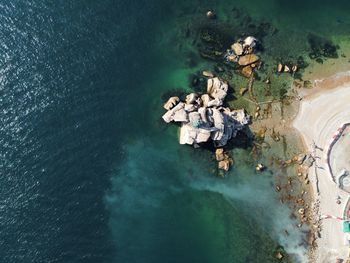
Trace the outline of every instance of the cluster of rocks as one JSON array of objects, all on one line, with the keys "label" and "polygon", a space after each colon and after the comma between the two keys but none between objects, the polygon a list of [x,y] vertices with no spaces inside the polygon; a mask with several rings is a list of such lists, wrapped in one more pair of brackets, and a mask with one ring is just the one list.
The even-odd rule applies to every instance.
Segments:
[{"label": "cluster of rocks", "polygon": [[207,79],[207,93],[201,95],[194,93],[187,94],[185,102],[181,102],[178,97],[171,97],[164,105],[164,107],[167,111],[162,117],[166,123],[175,122],[181,123],[180,134],[180,144],[187,144],[194,145],[212,140],[217,148],[226,145],[231,138],[235,137],[238,131],[243,129],[248,124],[250,119],[243,109],[237,110],[232,110],[227,107],[223,107],[223,102],[227,94],[228,88],[228,84],[217,77]]},{"label": "cluster of rocks", "polygon": [[[187,144],[197,146],[200,144],[211,140],[215,147],[220,147],[225,146],[230,139],[236,136],[238,131],[242,130],[250,122],[250,117],[245,113],[244,109],[234,110],[223,106],[224,100],[228,91],[228,84],[217,77],[207,78],[207,93],[203,94],[191,93],[186,96],[186,100],[183,102],[177,97],[170,97],[163,107],[168,111],[162,117],[166,123],[174,122],[181,123],[179,144]],[[223,152],[225,158],[217,157],[220,169],[227,170],[232,162]]]},{"label": "cluster of rocks", "polygon": [[240,66],[240,70],[241,74],[248,78],[252,76],[254,69],[259,67],[261,64],[260,59],[255,53],[254,55],[255,48],[257,44],[257,40],[251,36],[249,36],[244,39],[239,39],[238,41],[231,45],[231,49],[227,50],[226,55],[226,60],[230,62],[236,62]]},{"label": "cluster of rocks", "polygon": [[218,168],[222,170],[227,171],[229,170],[231,165],[233,165],[234,162],[232,158],[226,153],[225,153],[223,148],[217,148],[215,154],[216,160],[218,163]]},{"label": "cluster of rocks", "polygon": [[277,72],[280,73],[290,73],[294,74],[298,69],[297,65],[290,65],[279,63],[277,66]]}]

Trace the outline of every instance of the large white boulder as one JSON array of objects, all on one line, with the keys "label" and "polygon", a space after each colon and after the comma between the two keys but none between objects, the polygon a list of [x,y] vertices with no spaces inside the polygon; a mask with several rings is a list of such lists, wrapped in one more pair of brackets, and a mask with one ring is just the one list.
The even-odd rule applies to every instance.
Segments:
[{"label": "large white boulder", "polygon": [[175,107],[170,110],[169,110],[162,116],[163,120],[167,123],[171,123],[169,122],[174,121],[174,117],[176,112],[184,109],[185,103],[181,102],[179,103],[178,103]]},{"label": "large white boulder", "polygon": [[245,38],[243,42],[243,46],[244,48],[249,47],[254,48],[256,46],[257,40],[257,39],[251,36],[249,36]]},{"label": "large white boulder", "polygon": [[209,79],[208,78],[207,85],[207,92],[211,97],[216,98],[220,100],[224,100],[225,96],[226,97],[228,89],[228,84],[221,80],[217,77]]},{"label": "large white boulder", "polygon": [[187,123],[188,124],[183,123],[180,129],[180,134],[179,143],[182,144],[189,144],[191,145],[195,143],[201,143],[206,142],[210,139],[211,131],[207,129],[199,128],[195,128],[191,125]]}]

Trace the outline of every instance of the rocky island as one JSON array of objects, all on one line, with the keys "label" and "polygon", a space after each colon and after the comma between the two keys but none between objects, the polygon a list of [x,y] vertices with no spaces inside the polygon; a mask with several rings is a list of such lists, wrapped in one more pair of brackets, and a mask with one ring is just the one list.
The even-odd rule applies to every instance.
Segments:
[{"label": "rocky island", "polygon": [[[207,79],[207,94],[202,94],[190,93],[186,98],[186,102],[180,102],[179,97],[172,97],[164,104],[164,108],[168,111],[162,117],[166,123],[175,122],[181,123],[179,143],[193,145],[199,148],[199,144],[212,140],[214,147],[224,147],[230,139],[236,137],[238,131],[242,130],[250,122],[250,117],[245,113],[244,109],[232,110],[228,107],[224,107],[224,100],[227,94],[228,86],[225,82],[217,77]],[[216,159],[218,162],[218,167],[223,170],[228,171],[234,161],[225,153],[222,148],[216,149]]]}]

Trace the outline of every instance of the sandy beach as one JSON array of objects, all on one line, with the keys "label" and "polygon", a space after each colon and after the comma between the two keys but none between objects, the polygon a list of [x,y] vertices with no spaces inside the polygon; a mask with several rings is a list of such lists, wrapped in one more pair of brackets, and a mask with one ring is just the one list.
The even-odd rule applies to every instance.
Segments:
[{"label": "sandy beach", "polygon": [[[344,72],[323,80],[314,80],[314,89],[305,89],[298,91],[299,95],[302,99],[298,115],[295,119],[293,125],[301,134],[307,151],[314,154],[315,162],[308,172],[310,181],[314,190],[314,204],[315,218],[327,215],[338,217],[343,217],[344,210],[349,198],[349,194],[338,187],[334,181],[328,165],[326,153],[332,138],[339,127],[345,123],[350,122],[350,109],[349,105],[350,95],[350,72]],[[317,248],[313,256],[316,263],[335,262],[339,258],[344,260],[348,260],[348,246],[346,243],[347,238],[342,230],[342,221],[333,218],[321,220],[321,227],[320,236],[317,240]],[[349,147],[338,147],[331,148],[330,154],[336,156],[342,156],[346,159],[350,154],[345,152]],[[339,158],[327,158],[330,159],[329,165],[335,167]],[[337,203],[337,197],[340,200],[340,204]]]}]

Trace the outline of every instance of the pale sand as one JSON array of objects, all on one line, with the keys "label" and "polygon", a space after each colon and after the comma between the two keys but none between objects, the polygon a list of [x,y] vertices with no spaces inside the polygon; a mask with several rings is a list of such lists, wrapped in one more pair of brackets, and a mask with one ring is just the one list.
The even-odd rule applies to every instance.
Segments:
[{"label": "pale sand", "polygon": [[[294,127],[301,132],[305,145],[309,151],[313,153],[313,141],[319,147],[324,149],[328,148],[329,142],[338,127],[347,122],[350,122],[350,72],[339,74],[323,81],[314,81],[315,88],[308,90],[302,90],[298,93],[303,99],[300,106],[299,112],[293,123]],[[342,217],[344,208],[350,195],[339,189],[333,181],[327,167],[323,152],[320,150],[316,150],[316,156],[321,157],[316,159],[316,164],[318,168],[313,167],[309,169],[309,177],[315,193],[314,199],[320,201],[319,215],[327,214]],[[320,263],[336,262],[336,258],[348,259],[348,247],[345,242],[346,238],[342,230],[342,222],[332,219],[324,219],[322,223],[321,238],[317,239],[318,248],[315,252],[315,262]],[[316,171],[318,176],[320,194],[318,195],[316,189]],[[336,197],[340,195],[342,203],[340,205],[336,204]]]}]

